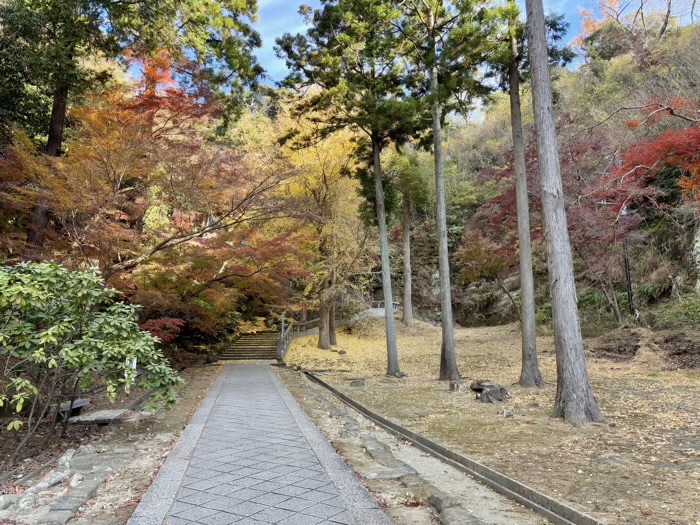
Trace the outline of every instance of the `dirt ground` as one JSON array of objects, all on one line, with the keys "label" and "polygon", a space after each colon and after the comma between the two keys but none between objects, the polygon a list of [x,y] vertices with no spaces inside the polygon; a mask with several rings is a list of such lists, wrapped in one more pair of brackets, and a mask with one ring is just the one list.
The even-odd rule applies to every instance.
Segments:
[{"label": "dirt ground", "polygon": [[[128,412],[123,423],[105,427],[85,426],[69,426],[69,438],[61,440],[40,456],[24,461],[22,472],[46,463],[45,473],[55,466],[55,459],[68,449],[88,444],[99,452],[107,453],[126,445],[132,445],[136,451],[124,467],[112,473],[70,523],[77,525],[124,525],[148,488],[184,428],[199,405],[220,370],[220,366],[191,367],[180,373],[186,382],[178,391],[179,401],[171,411],[154,413],[144,412]],[[41,493],[39,505],[14,519],[4,520],[0,518],[0,523],[23,524],[36,523],[49,507],[69,490],[69,479]],[[13,485],[13,480],[20,476],[19,471],[0,488],[7,494],[21,493],[25,487]]]},{"label": "dirt ground", "polygon": [[135,455],[125,468],[117,472],[105,482],[71,523],[71,525],[124,525],[129,518],[154,479],[180,434],[188,423],[203,399],[221,368],[217,366],[187,368],[180,373],[187,383],[178,391],[179,400],[174,408],[167,412],[162,412],[146,419],[113,427],[110,432],[100,440],[104,442],[117,443],[139,439]]},{"label": "dirt ground", "polygon": [[[549,521],[487,488],[465,474],[378,427],[372,422],[338,400],[325,389],[313,383],[300,373],[281,368],[278,373],[294,396],[348,464],[358,475],[396,525],[427,525],[469,523],[477,522],[486,525],[547,525]],[[436,497],[440,498],[440,513],[432,504]],[[446,513],[444,507],[448,506],[453,505]]]},{"label": "dirt ground", "polygon": [[[314,336],[295,340],[287,356],[287,362],[319,373],[320,377],[373,410],[612,525],[699,525],[700,517],[700,369],[694,367],[692,335],[656,334],[641,328],[587,342],[589,371],[594,392],[610,425],[588,425],[579,430],[549,416],[554,401],[556,376],[552,336],[538,338],[540,365],[548,386],[530,391],[513,385],[519,375],[520,335],[517,325],[456,330],[456,350],[461,371],[466,380],[489,379],[507,386],[511,394],[510,400],[498,406],[477,402],[471,393],[449,393],[446,384],[435,380],[439,369],[440,328],[422,322],[410,330],[400,326],[398,335],[401,369],[409,375],[401,380],[385,377],[386,359],[383,319],[372,319],[338,333],[339,351],[316,350]],[[349,387],[351,379],[364,378],[365,387]],[[515,417],[504,417],[504,409],[513,410]]]}]

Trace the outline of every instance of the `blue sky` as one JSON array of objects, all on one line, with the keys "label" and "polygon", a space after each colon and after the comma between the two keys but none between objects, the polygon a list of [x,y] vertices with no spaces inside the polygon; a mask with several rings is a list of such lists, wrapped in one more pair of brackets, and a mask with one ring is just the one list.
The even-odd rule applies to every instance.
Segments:
[{"label": "blue sky", "polygon": [[[320,0],[259,0],[259,21],[256,27],[263,39],[263,48],[257,51],[257,55],[260,62],[267,71],[272,80],[267,80],[266,84],[282,80],[286,74],[286,69],[283,61],[277,58],[273,49],[275,39],[287,32],[294,34],[305,31],[305,27],[301,17],[298,13],[299,5],[304,4],[316,7],[320,4]],[[596,5],[595,0],[544,0],[545,10],[564,14],[571,25],[570,30],[571,39],[578,34],[580,25],[580,7],[590,8]],[[524,0],[517,0],[524,11]]]}]

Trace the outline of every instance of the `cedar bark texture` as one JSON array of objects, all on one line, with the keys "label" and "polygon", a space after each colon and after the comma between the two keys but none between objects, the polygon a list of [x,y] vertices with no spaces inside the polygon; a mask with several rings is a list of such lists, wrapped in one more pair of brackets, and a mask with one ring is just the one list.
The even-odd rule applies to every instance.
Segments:
[{"label": "cedar bark texture", "polygon": [[382,274],[383,295],[385,310],[387,353],[387,376],[401,376],[399,365],[395,324],[393,310],[393,299],[389,253],[389,246],[384,197],[379,140],[373,139],[372,142],[375,185],[375,195],[377,216],[380,238],[380,247]]},{"label": "cedar bark texture", "polygon": [[403,238],[403,267],[404,279],[403,302],[403,324],[407,327],[414,327],[414,322],[412,300],[412,279],[411,256],[411,203],[409,191],[405,191],[403,197],[403,214],[402,218]]},{"label": "cedar bark texture", "polygon": [[330,350],[331,348],[329,318],[330,309],[327,301],[325,301],[320,304],[319,313],[319,321],[318,325],[319,333],[317,348],[325,350]]},{"label": "cedar bark texture", "polygon": [[462,379],[457,365],[454,344],[454,334],[449,259],[447,236],[445,190],[443,149],[442,148],[441,108],[439,93],[438,67],[436,57],[438,37],[435,31],[435,24],[434,15],[431,9],[430,16],[430,27],[433,37],[431,41],[432,49],[431,84],[431,95],[433,99],[433,129],[436,193],[436,217],[439,247],[439,274],[441,305],[442,339],[439,379],[453,381],[461,383]]},{"label": "cedar bark texture", "polygon": [[512,136],[514,151],[514,162],[516,174],[516,198],[519,244],[519,259],[521,302],[522,357],[521,373],[518,383],[524,387],[542,386],[544,382],[539,369],[536,346],[536,320],[534,294],[534,282],[532,266],[532,247],[530,233],[528,187],[520,95],[519,50],[513,22],[511,22],[511,61],[509,71],[509,84]]},{"label": "cedar bark texture", "polygon": [[579,427],[587,422],[599,422],[604,420],[593,394],[588,375],[579,321],[572,257],[561,177],[554,114],[544,12],[542,0],[526,0],[528,37],[532,77],[533,101],[540,169],[543,213],[548,255],[550,291],[552,303],[557,366],[557,390],[553,417],[561,417],[567,422]]},{"label": "cedar bark texture", "polygon": [[330,306],[329,313],[329,339],[331,346],[336,346],[337,344],[336,316],[336,308],[335,299],[333,299]]}]

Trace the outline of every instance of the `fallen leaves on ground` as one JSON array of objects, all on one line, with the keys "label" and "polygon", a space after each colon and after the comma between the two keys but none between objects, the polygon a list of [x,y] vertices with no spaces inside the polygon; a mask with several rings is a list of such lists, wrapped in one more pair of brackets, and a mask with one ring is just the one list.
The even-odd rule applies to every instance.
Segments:
[{"label": "fallen leaves on ground", "polygon": [[[612,525],[686,525],[697,521],[700,511],[700,370],[673,370],[665,353],[654,344],[654,333],[636,328],[640,346],[631,360],[623,362],[588,357],[589,371],[594,391],[610,425],[588,425],[578,430],[550,417],[555,395],[556,376],[553,337],[538,337],[540,365],[548,385],[539,389],[524,389],[516,385],[520,369],[520,333],[517,324],[483,328],[456,329],[456,353],[464,380],[489,379],[507,386],[512,396],[505,404],[493,405],[478,403],[471,393],[450,393],[445,383],[437,381],[441,337],[439,328],[423,322],[411,329],[398,325],[398,341],[401,369],[409,375],[401,379],[385,377],[386,357],[383,319],[372,319],[339,331],[335,352],[316,349],[316,335],[295,340],[288,354],[287,363],[317,372],[329,383],[375,411],[407,426],[598,518]],[[349,387],[350,379],[365,378],[366,387]],[[515,417],[503,418],[504,407],[515,412]]]}]

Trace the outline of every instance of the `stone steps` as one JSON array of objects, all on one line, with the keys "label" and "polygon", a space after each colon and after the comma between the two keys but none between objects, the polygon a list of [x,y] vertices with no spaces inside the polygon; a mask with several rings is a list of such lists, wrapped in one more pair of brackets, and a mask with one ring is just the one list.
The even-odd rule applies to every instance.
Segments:
[{"label": "stone steps", "polygon": [[279,337],[278,333],[265,332],[257,333],[243,334],[225,350],[219,356],[221,360],[254,360],[258,359],[265,360],[273,360],[277,358],[277,344]]}]

